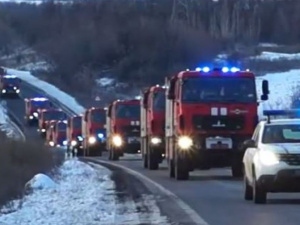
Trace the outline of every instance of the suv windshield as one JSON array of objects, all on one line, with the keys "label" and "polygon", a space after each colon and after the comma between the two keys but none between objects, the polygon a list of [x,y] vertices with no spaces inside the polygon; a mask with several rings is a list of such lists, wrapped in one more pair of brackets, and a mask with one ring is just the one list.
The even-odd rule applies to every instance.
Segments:
[{"label": "suv windshield", "polygon": [[268,125],[265,127],[262,139],[262,143],[268,144],[273,143],[300,143],[300,125],[297,125],[294,124],[290,125]]},{"label": "suv windshield", "polygon": [[66,118],[66,114],[64,112],[58,111],[47,111],[49,112],[44,112],[44,119],[45,121],[54,120],[65,120]]},{"label": "suv windshield", "polygon": [[165,97],[165,93],[164,91],[160,91],[155,93],[154,92],[153,103],[154,111],[164,111],[165,109],[165,101],[166,103]]},{"label": "suv windshield", "polygon": [[82,118],[80,117],[75,117],[73,120],[73,128],[79,128],[77,129],[81,128],[82,124]]},{"label": "suv windshield", "polygon": [[93,122],[105,124],[106,122],[106,116],[104,111],[93,111],[91,115],[92,119]]},{"label": "suv windshield", "polygon": [[256,96],[255,83],[254,79],[242,77],[201,77],[197,78],[190,78],[183,80],[182,89],[182,101],[186,103],[211,102],[229,102],[252,103],[256,102]]},{"label": "suv windshield", "polygon": [[137,119],[141,118],[140,117],[140,106],[138,105],[132,105],[118,104],[116,108],[116,117],[119,118]]}]

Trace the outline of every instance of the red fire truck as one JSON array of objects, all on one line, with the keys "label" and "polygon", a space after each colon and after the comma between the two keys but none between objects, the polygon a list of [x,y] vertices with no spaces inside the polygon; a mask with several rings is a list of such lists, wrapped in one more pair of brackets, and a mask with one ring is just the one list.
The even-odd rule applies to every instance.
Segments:
[{"label": "red fire truck", "polygon": [[94,107],[87,110],[86,111],[83,117],[82,124],[82,135],[84,139],[83,142],[84,155],[88,156],[93,155],[97,155],[101,156],[106,146],[106,110],[102,108],[94,108]]},{"label": "red fire truck", "polygon": [[[222,167],[231,166],[232,170],[232,176],[237,177],[242,176],[242,159],[244,152],[242,143],[251,137],[258,121],[257,108],[258,107],[255,80],[255,75],[250,72],[240,71],[237,67],[230,68],[212,69],[205,67],[196,71],[185,71],[178,74],[167,80],[166,85],[168,88],[167,92],[166,111],[166,155],[169,165],[170,177],[175,177],[179,180],[184,180],[189,178],[189,172],[197,168],[208,169],[212,167]],[[260,100],[267,100],[269,91],[268,88],[268,82],[264,79],[262,87],[263,94]]]},{"label": "red fire truck", "polygon": [[144,167],[149,169],[154,170],[158,169],[159,165],[162,161],[164,157],[165,153],[165,98],[165,88],[158,86],[154,86],[142,92],[141,105],[141,150],[143,157],[144,163]]},{"label": "red fire truck", "polygon": [[62,110],[58,109],[41,109],[43,110],[38,110],[39,122],[39,127],[38,131],[41,133],[42,137],[45,137],[46,133],[46,125],[47,121],[55,120],[59,121],[59,120],[63,121],[67,119],[67,117],[65,113]]},{"label": "red fire truck", "polygon": [[63,146],[67,146],[67,136],[66,138],[67,122],[65,121],[58,121],[54,124],[52,138],[53,138],[54,146],[59,147]]},{"label": "red fire truck", "polygon": [[9,96],[7,95],[19,96],[20,90],[20,86],[21,80],[17,77],[13,75],[3,75],[5,76],[0,76],[0,92],[1,96]]},{"label": "red fire truck", "polygon": [[67,127],[67,139],[68,143],[67,148],[68,146],[68,152],[72,152],[77,154],[75,155],[82,156],[83,154],[83,148],[82,144],[83,140],[82,133],[82,116],[75,116],[68,118]]},{"label": "red fire truck", "polygon": [[25,101],[25,119],[28,125],[32,125],[38,121],[38,110],[43,109],[49,109],[52,107],[52,103],[48,100],[50,99],[37,97],[35,98],[26,98]]},{"label": "red fire truck", "polygon": [[140,149],[140,100],[122,100],[124,101],[117,100],[110,104],[108,108],[107,117],[107,148],[109,152],[109,160],[118,160],[120,156],[122,156],[124,152],[131,153],[137,153]]}]

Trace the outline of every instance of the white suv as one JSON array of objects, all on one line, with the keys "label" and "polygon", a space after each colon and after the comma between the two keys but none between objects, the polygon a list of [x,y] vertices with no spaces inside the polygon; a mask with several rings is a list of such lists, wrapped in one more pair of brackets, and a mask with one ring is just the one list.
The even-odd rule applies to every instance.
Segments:
[{"label": "white suv", "polygon": [[270,120],[270,116],[278,115],[291,114],[292,110],[287,111],[265,111],[264,114],[268,116],[268,120],[260,122],[255,129],[252,139],[245,142],[246,151],[243,159],[245,176],[244,178],[245,190],[244,196],[246,200],[254,200],[255,203],[262,204],[266,203],[267,193],[270,192],[300,192],[300,119],[282,119]]}]

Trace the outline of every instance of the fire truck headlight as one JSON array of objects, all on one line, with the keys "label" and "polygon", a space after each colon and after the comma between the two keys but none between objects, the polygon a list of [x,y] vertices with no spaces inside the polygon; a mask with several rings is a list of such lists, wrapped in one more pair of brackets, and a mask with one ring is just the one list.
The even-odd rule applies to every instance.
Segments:
[{"label": "fire truck headlight", "polygon": [[13,87],[14,90],[17,90],[17,87]]},{"label": "fire truck headlight", "polygon": [[17,88],[16,93],[20,93],[20,90],[18,89]]},{"label": "fire truck headlight", "polygon": [[151,138],[151,142],[153,145],[157,145],[161,143],[162,142],[161,138],[156,137],[152,137],[154,138]]},{"label": "fire truck headlight", "polygon": [[2,91],[3,94],[7,92],[6,91],[4,88]]},{"label": "fire truck headlight", "polygon": [[44,133],[46,132],[46,129],[41,129],[41,132]]},{"label": "fire truck headlight", "polygon": [[49,142],[49,146],[54,147],[54,143],[55,142],[51,141]]},{"label": "fire truck headlight", "polygon": [[31,121],[34,117],[33,116],[29,116],[29,118]]},{"label": "fire truck headlight", "polygon": [[118,135],[114,136],[112,140],[113,144],[117,147],[121,147],[123,143],[123,142],[122,138]]},{"label": "fire truck headlight", "polygon": [[90,145],[91,144],[95,144],[96,142],[96,138],[94,137],[89,137],[88,141]]},{"label": "fire truck headlight", "polygon": [[38,117],[38,113],[36,111],[35,113],[34,111],[33,116],[37,118]]},{"label": "fire truck headlight", "polygon": [[72,140],[71,143],[71,144],[73,147],[77,145],[77,141],[76,140]]},{"label": "fire truck headlight", "polygon": [[192,147],[193,143],[193,141],[190,137],[186,136],[181,136],[180,138],[179,136],[178,143],[179,147],[184,150],[186,150]]},{"label": "fire truck headlight", "polygon": [[68,143],[68,141],[66,140],[65,141],[64,139],[63,144],[65,147]]}]

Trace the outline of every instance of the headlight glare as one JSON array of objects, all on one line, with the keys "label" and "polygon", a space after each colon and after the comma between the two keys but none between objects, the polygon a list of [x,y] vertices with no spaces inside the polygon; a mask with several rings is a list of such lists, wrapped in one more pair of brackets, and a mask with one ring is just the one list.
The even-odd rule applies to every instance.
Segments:
[{"label": "headlight glare", "polygon": [[92,136],[93,137],[89,137],[88,142],[89,140],[89,144],[95,144],[96,142],[96,138]]},{"label": "headlight glare", "polygon": [[279,163],[279,159],[277,155],[273,152],[269,151],[261,151],[260,153],[259,151],[259,156],[261,163],[267,166],[269,166],[274,165]]},{"label": "headlight glare", "polygon": [[115,135],[112,140],[112,141],[114,145],[114,146],[118,147],[122,146],[123,142],[121,137],[119,135]]},{"label": "headlight glare", "polygon": [[38,117],[38,113],[36,111],[35,113],[34,111],[33,116],[37,118]]},{"label": "headlight glare", "polygon": [[151,142],[153,145],[157,145],[161,143],[162,142],[161,138],[156,137],[152,137],[154,138],[151,138]]},{"label": "headlight glare", "polygon": [[186,136],[181,136],[180,138],[179,136],[178,143],[179,147],[184,150],[186,150],[192,147],[193,143],[193,141],[190,137]]},{"label": "headlight glare", "polygon": [[71,143],[71,144],[73,147],[77,145],[77,141],[76,140],[72,140]]}]

